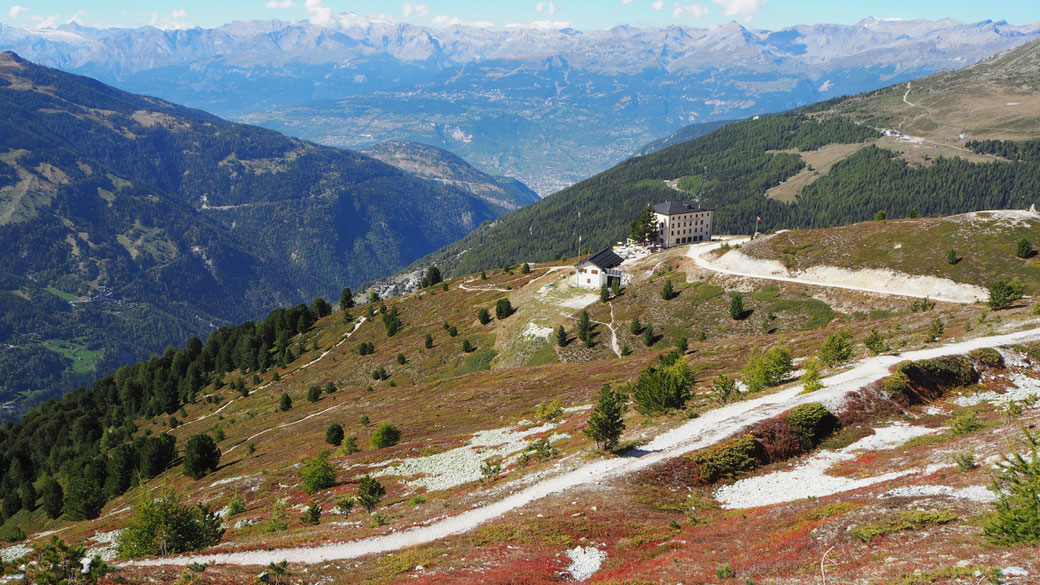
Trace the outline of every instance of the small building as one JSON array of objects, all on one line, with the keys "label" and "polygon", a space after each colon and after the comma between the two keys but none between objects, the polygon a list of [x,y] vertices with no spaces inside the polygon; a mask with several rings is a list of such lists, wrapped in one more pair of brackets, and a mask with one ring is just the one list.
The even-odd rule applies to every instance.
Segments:
[{"label": "small building", "polygon": [[612,249],[608,247],[579,262],[576,266],[576,286],[591,289],[598,290],[605,286],[612,287],[616,281],[619,286],[622,282],[623,272],[618,267],[624,261],[621,257],[614,253]]},{"label": "small building", "polygon": [[661,244],[666,248],[677,245],[712,240],[713,209],[702,206],[700,202],[689,200],[681,201],[668,201],[654,205],[653,209],[658,223]]}]

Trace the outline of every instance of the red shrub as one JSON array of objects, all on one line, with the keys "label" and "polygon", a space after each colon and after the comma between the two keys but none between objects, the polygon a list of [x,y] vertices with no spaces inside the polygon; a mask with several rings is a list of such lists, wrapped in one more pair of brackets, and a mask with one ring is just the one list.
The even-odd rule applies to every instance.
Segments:
[{"label": "red shrub", "polygon": [[685,456],[670,459],[654,465],[650,467],[642,473],[644,483],[650,483],[654,485],[669,487],[679,487],[709,485],[703,476],[700,467],[692,462]]},{"label": "red shrub", "polygon": [[754,435],[760,446],[761,452],[766,463],[771,463],[785,460],[800,454],[804,451],[798,436],[787,420],[786,416],[779,416],[761,422],[750,428],[750,433]]}]

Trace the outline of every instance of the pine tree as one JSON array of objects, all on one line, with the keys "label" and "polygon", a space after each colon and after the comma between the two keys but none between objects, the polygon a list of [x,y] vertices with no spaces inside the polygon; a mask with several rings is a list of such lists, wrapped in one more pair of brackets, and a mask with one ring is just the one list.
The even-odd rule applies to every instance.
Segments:
[{"label": "pine tree", "polygon": [[313,494],[319,491],[333,487],[335,484],[335,476],[336,468],[329,461],[329,451],[325,449],[321,449],[315,456],[305,460],[300,467],[299,475],[302,485],[303,490],[309,494]]},{"label": "pine tree", "polygon": [[50,476],[45,476],[41,483],[40,491],[42,498],[43,509],[47,516],[52,519],[58,518],[62,513],[64,506],[64,492],[62,486]]},{"label": "pine tree", "polygon": [[1031,433],[1028,429],[1023,429],[1025,437],[1018,440],[1019,445],[1015,451],[1004,455],[996,465],[992,487],[999,499],[994,503],[995,513],[985,521],[983,534],[995,544],[1006,546],[1022,543],[1033,543],[1040,542],[1040,449],[1040,437]]},{"label": "pine tree", "polygon": [[321,391],[320,387],[316,386],[311,386],[308,390],[307,397],[308,401],[314,403],[318,402],[321,395]]},{"label": "pine tree", "polygon": [[610,452],[616,448],[620,437],[625,428],[623,417],[627,407],[624,392],[612,390],[610,384],[604,384],[600,392],[598,403],[590,416],[584,433],[597,443],[597,447],[604,451]]},{"label": "pine tree", "polygon": [[280,398],[279,406],[279,410],[284,412],[290,410],[292,407],[292,402],[291,398],[288,393],[283,393]]},{"label": "pine tree", "polygon": [[735,291],[730,293],[729,313],[732,319],[737,320],[743,319],[745,314],[745,309],[743,301],[743,295],[739,292]]},{"label": "pine tree", "polygon": [[652,346],[656,340],[656,335],[653,328],[652,324],[647,324],[643,331],[643,341],[645,346],[648,347]]},{"label": "pine tree", "polygon": [[631,223],[629,236],[632,240],[639,243],[652,243],[657,241],[660,233],[656,216],[651,205],[647,205],[642,211],[639,217]]},{"label": "pine tree", "polygon": [[819,355],[820,360],[827,365],[831,367],[848,361],[852,355],[852,334],[847,330],[842,330],[828,336],[821,348]]},{"label": "pine tree", "polygon": [[525,262],[522,266],[521,269],[521,273],[524,274],[529,274],[531,270],[530,267],[529,263]]},{"label": "pine tree", "polygon": [[639,321],[638,317],[634,317],[630,325],[629,330],[632,335],[638,335],[642,333],[643,327]]},{"label": "pine tree", "polygon": [[325,438],[325,441],[329,444],[335,446],[340,446],[344,438],[344,430],[341,424],[335,423],[328,427]]},{"label": "pine tree", "polygon": [[621,289],[620,279],[616,278],[612,280],[611,288],[611,292],[612,296],[616,297],[620,295]]},{"label": "pine tree", "polygon": [[1024,292],[1024,288],[1018,279],[1010,280],[1000,280],[990,284],[988,288],[989,294],[988,304],[991,309],[998,310],[1006,308],[1016,301],[1022,298]]},{"label": "pine tree", "polygon": [[351,308],[355,307],[355,302],[350,287],[346,287],[342,290],[339,303],[341,311],[346,311]]},{"label": "pine tree", "polygon": [[365,475],[360,478],[357,492],[356,501],[370,512],[376,507],[386,491],[384,486],[369,475]]},{"label": "pine tree", "polygon": [[221,455],[221,451],[211,437],[205,434],[199,434],[191,437],[184,448],[183,463],[184,474],[196,480],[217,469]]},{"label": "pine tree", "polygon": [[959,259],[958,254],[956,249],[951,248],[948,253],[946,258],[948,265],[954,265],[958,263]]},{"label": "pine tree", "polygon": [[476,348],[472,344],[469,339],[463,339],[462,350],[467,353],[473,352]]},{"label": "pine tree", "polygon": [[875,216],[875,221],[885,221],[887,218],[887,214],[882,210],[883,211],[878,211]]},{"label": "pine tree", "polygon": [[888,350],[889,348],[883,337],[877,330],[871,329],[870,333],[864,338],[863,344],[874,357]]},{"label": "pine tree", "polygon": [[425,338],[424,345],[426,349],[430,349],[434,346],[433,341],[432,335],[428,334],[426,334]]},{"label": "pine tree", "polygon": [[556,331],[555,336],[555,340],[558,346],[563,347],[567,344],[568,336],[565,327],[561,324]]},{"label": "pine tree", "polygon": [[481,325],[487,325],[491,319],[489,311],[485,308],[480,308],[477,315],[478,319]]},{"label": "pine tree", "polygon": [[605,303],[609,301],[610,295],[608,287],[606,285],[602,285],[600,293],[600,302]]},{"label": "pine tree", "polygon": [[1024,259],[1030,257],[1033,253],[1033,246],[1029,240],[1023,237],[1018,243],[1016,251],[1016,257]]},{"label": "pine tree", "polygon": [[515,310],[512,306],[508,298],[501,298],[496,303],[496,319],[502,320],[512,315]]},{"label": "pine tree", "polygon": [[802,393],[808,393],[817,391],[824,387],[820,379],[820,361],[816,358],[811,358],[806,362],[805,371],[801,379],[803,387]]},{"label": "pine tree", "polygon": [[665,279],[665,281],[660,292],[660,295],[662,299],[667,301],[673,299],[676,295],[672,283],[671,279]]}]

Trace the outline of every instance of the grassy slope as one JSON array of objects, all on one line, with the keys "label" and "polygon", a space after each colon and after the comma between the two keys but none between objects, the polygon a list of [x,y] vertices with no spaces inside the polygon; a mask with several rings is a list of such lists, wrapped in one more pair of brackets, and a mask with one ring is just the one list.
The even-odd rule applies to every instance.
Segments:
[{"label": "grassy slope", "polygon": [[[765,347],[786,340],[797,357],[813,354],[828,334],[840,328],[881,330],[895,349],[919,346],[931,320],[941,314],[950,336],[985,331],[976,321],[978,308],[945,306],[929,314],[909,313],[906,300],[880,300],[864,295],[790,285],[777,286],[718,277],[697,270],[678,248],[647,259],[633,271],[637,280],[609,305],[596,302],[588,308],[593,320],[609,322],[612,304],[620,342],[635,353],[618,359],[609,348],[609,332],[600,324],[592,349],[573,339],[564,349],[517,337],[531,323],[548,328],[563,324],[573,333],[577,311],[547,302],[546,284],[562,288],[570,270],[549,271],[549,266],[535,266],[530,275],[490,271],[487,281],[473,275],[451,281],[446,292],[437,287],[386,302],[400,309],[405,328],[389,340],[377,315],[336,346],[351,329],[336,312],[304,336],[306,345],[319,344],[281,372],[277,383],[269,372],[245,399],[226,386],[174,416],[185,423],[171,429],[167,418],[141,421],[139,432],[172,432],[180,444],[194,433],[224,431],[222,468],[196,482],[174,470],[138,489],[164,485],[220,507],[237,494],[245,496],[249,510],[235,520],[219,548],[251,548],[356,538],[400,528],[466,508],[487,498],[488,487],[473,483],[431,494],[405,484],[406,478],[383,478],[389,490],[381,512],[389,525],[374,526],[359,511],[344,520],[328,514],[338,499],[353,494],[358,476],[392,458],[435,454],[464,444],[474,431],[533,425],[535,407],[558,397],[565,407],[591,403],[600,384],[628,381],[682,335],[690,338],[689,360],[698,373],[697,392],[707,391],[716,372],[737,373],[751,347]],[[312,500],[297,485],[295,464],[324,447],[325,428],[334,422],[342,423],[348,436],[356,436],[363,452],[352,455],[335,454],[339,485],[312,498],[328,512],[318,527],[300,525],[295,507]],[[26,531],[62,528],[66,540],[89,540],[91,534],[118,528],[127,516],[125,508],[138,492],[134,490],[108,504],[99,521],[70,524],[16,516]],[[627,442],[672,426],[713,406],[702,393],[684,411],[652,419],[629,411]],[[588,439],[580,432],[586,416],[581,412],[568,412],[554,432],[570,435],[554,444],[569,462],[592,456]],[[370,433],[380,422],[392,422],[404,432],[403,444],[374,452],[366,443]],[[519,310],[507,319],[480,326],[475,312],[503,297],[509,297]],[[744,289],[751,315],[738,323],[727,317],[725,289]],[[278,499],[289,505],[289,530],[267,534],[261,528]],[[627,329],[632,316],[653,325],[662,338],[650,349]],[[527,467],[506,466],[506,478],[513,479],[549,468],[555,461],[534,461]],[[337,383],[339,391],[311,404],[305,398],[308,386]],[[465,373],[477,356],[490,348],[496,352],[489,369]],[[669,302],[658,293],[665,278],[671,278],[679,295]],[[616,532],[631,539],[647,529],[646,523],[637,522]],[[276,410],[280,393],[288,391],[295,404],[290,412]],[[634,488],[624,488],[634,505],[655,508]],[[373,381],[370,372],[383,365],[394,383]],[[362,341],[374,342],[376,354],[362,357],[355,350]],[[468,356],[461,351],[462,339],[471,339],[479,349]],[[453,339],[442,326],[446,322],[457,327],[460,334]],[[433,349],[422,347],[427,332],[435,338]],[[598,522],[613,521],[615,512],[604,511]],[[537,524],[539,534],[562,530]],[[328,355],[305,368],[301,368],[335,345]],[[764,333],[764,323],[772,312],[771,333]],[[462,286],[507,289],[511,290],[464,290]],[[395,359],[399,352],[408,360],[402,367]],[[249,455],[246,443],[252,443],[257,451]],[[242,519],[256,524],[235,527]]]}]

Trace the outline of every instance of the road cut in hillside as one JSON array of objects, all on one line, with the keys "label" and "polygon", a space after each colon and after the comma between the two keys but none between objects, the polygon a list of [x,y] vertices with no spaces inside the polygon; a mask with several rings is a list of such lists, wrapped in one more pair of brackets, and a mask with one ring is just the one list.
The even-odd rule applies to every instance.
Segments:
[{"label": "road cut in hillside", "polygon": [[981,287],[932,276],[913,275],[885,269],[861,269],[855,270],[831,266],[817,266],[792,274],[780,261],[752,258],[736,248],[717,258],[709,258],[707,254],[719,248],[719,244],[714,242],[691,246],[687,254],[701,268],[729,275],[763,279],[889,295],[920,298],[963,304],[980,302],[988,298],[988,292]]},{"label": "road cut in hillside", "polygon": [[186,565],[192,562],[245,565],[263,565],[284,560],[294,563],[310,564],[386,553],[464,533],[537,500],[574,488],[598,484],[604,480],[642,470],[653,464],[715,444],[749,426],[780,414],[798,405],[810,402],[820,402],[832,409],[840,405],[848,394],[888,375],[891,367],[904,360],[919,360],[966,353],[980,348],[1005,346],[1040,339],[1040,328],[1015,333],[974,339],[916,351],[870,358],[850,369],[824,379],[825,389],[801,396],[801,386],[794,386],[777,392],[718,408],[656,437],[641,449],[624,456],[597,460],[540,481],[498,500],[432,523],[381,536],[346,542],[289,548],[160,558],[132,561],[131,565]]}]

